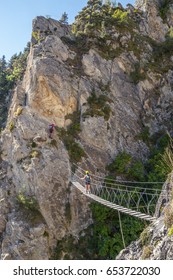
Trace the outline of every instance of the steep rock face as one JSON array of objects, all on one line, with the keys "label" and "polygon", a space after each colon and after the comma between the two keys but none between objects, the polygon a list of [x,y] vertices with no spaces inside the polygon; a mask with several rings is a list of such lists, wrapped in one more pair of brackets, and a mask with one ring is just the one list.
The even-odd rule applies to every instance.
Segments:
[{"label": "steep rock face", "polygon": [[[172,90],[172,70],[162,76],[149,69],[145,79],[140,80],[135,84],[130,75],[135,72],[136,66],[140,62],[145,63],[152,54],[152,48],[148,42],[144,43],[145,49],[139,56],[131,50],[127,49],[128,45],[133,39],[130,31],[123,35],[117,30],[114,36],[113,52],[121,46],[121,54],[110,58],[104,56],[103,52],[91,42],[87,51],[80,52],[70,31],[70,27],[65,26],[54,20],[38,17],[33,22],[32,45],[23,81],[16,87],[9,113],[8,123],[1,140],[2,160],[2,176],[4,176],[1,191],[3,201],[0,206],[1,259],[47,259],[51,257],[57,241],[72,235],[77,238],[80,232],[92,223],[92,218],[88,199],[79,194],[70,183],[71,177],[71,164],[68,152],[63,142],[55,131],[51,141],[48,137],[48,124],[53,122],[57,124],[57,127],[67,129],[72,122],[70,115],[78,111],[80,115],[80,130],[77,141],[84,150],[86,155],[80,165],[94,172],[101,172],[102,176],[106,173],[105,168],[118,153],[125,150],[132,155],[145,161],[148,154],[148,146],[138,137],[143,127],[148,127],[151,135],[166,129],[171,130],[171,108],[173,99]],[[158,40],[162,40],[167,31],[159,18],[159,25],[163,32],[159,33],[161,37],[157,38],[157,29],[154,23],[150,32],[148,25],[144,33]],[[97,103],[100,98],[105,101],[94,112],[93,104]],[[93,98],[93,103],[88,103],[89,96]],[[110,48],[109,39],[106,43],[106,47]],[[147,24],[148,19],[144,18],[143,23]]]},{"label": "steep rock face", "polygon": [[147,35],[148,35],[152,38],[158,41],[164,41],[165,39],[165,34],[168,32],[169,28],[167,24],[165,24],[159,14],[159,10],[160,6],[164,3],[164,0],[152,0],[154,1],[146,0],[137,0],[135,4],[136,8],[143,10],[144,14],[143,13],[144,19],[145,20],[141,22],[140,26],[141,32],[143,32]]},{"label": "steep rock face", "polygon": [[[7,201],[9,201],[8,209],[1,217],[1,227],[3,232],[5,225],[3,220],[7,221],[1,249],[1,255],[3,259],[48,259],[51,255],[51,248],[55,248],[56,240],[60,239],[70,232],[76,234],[91,223],[90,214],[87,209],[87,202],[85,198],[78,201],[74,191],[70,196],[70,167],[68,154],[63,144],[58,138],[55,133],[53,141],[48,139],[48,124],[58,120],[58,125],[63,126],[65,122],[64,116],[76,110],[76,102],[75,92],[77,89],[77,81],[72,84],[68,77],[64,84],[62,83],[69,71],[64,69],[60,69],[61,64],[59,60],[55,61],[56,53],[52,50],[52,58],[47,57],[38,59],[37,55],[33,57],[34,50],[32,50],[29,59],[25,77],[22,83],[18,85],[15,92],[9,113],[9,119],[7,124],[7,128],[4,132],[2,138],[2,154],[3,162],[10,163],[6,169],[8,181],[7,194]],[[59,44],[60,39],[56,41],[58,48],[56,51],[60,54],[60,59],[64,59],[61,48]],[[66,218],[70,201],[72,206],[70,218]],[[33,204],[30,210],[27,209],[27,198]],[[86,205],[78,212],[81,203]],[[43,25],[40,19],[36,23]],[[4,204],[0,205],[4,210]],[[67,53],[66,47],[64,46],[65,52]]]}]

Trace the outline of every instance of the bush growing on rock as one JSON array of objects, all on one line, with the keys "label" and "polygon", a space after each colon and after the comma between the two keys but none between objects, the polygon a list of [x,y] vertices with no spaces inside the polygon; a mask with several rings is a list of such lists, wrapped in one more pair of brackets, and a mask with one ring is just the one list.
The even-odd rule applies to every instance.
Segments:
[{"label": "bush growing on rock", "polygon": [[25,208],[31,210],[38,210],[38,203],[35,197],[27,195],[23,192],[20,192],[17,196],[17,200],[19,204],[23,206]]}]

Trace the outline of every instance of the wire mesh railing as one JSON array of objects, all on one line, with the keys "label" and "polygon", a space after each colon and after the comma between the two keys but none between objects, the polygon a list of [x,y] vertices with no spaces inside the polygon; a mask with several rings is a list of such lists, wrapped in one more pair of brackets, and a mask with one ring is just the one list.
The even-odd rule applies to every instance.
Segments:
[{"label": "wire mesh railing", "polygon": [[[112,203],[123,207],[149,215],[154,216],[156,206],[157,202],[160,197],[165,195],[164,190],[163,192],[162,186],[163,182],[132,182],[126,181],[108,180],[103,177],[91,174],[91,194],[92,194]],[[78,181],[81,185],[85,186],[84,176],[85,172],[82,168],[78,167],[72,174],[72,181]],[[155,184],[157,187],[160,183],[160,188],[155,188]]]}]

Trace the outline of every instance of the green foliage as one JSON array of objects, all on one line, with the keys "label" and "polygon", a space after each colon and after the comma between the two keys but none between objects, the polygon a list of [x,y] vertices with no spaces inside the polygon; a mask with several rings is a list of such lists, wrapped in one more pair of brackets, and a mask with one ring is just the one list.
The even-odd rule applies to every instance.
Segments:
[{"label": "green foliage", "polygon": [[23,109],[21,106],[19,106],[16,111],[15,113],[14,111],[14,114],[16,117],[20,115],[22,113]]},{"label": "green foliage", "polygon": [[129,180],[136,180],[143,181],[144,179],[144,175],[145,171],[144,168],[144,164],[139,160],[133,159],[132,156],[124,151],[118,154],[112,163],[107,166],[107,168],[110,173],[110,175],[113,175],[113,177],[117,177],[115,176],[120,175],[127,176],[125,177]]},{"label": "green foliage", "polygon": [[17,80],[21,80],[25,71],[26,67],[26,63],[29,52],[30,46],[29,42],[26,47],[23,52],[24,53],[20,52],[18,55],[16,54],[12,56],[9,62],[6,74],[6,78],[8,82],[9,87],[12,88]]},{"label": "green foliage", "polygon": [[[164,134],[160,137],[159,137],[155,143],[155,147],[151,148],[150,156],[146,163],[145,162],[145,167],[147,179],[149,181],[161,181],[161,182],[165,181],[166,177],[170,172],[170,166],[171,162],[169,162],[169,158],[170,160],[172,159],[168,157],[171,152],[169,149],[169,145],[170,138],[168,134]],[[153,141],[153,139],[150,140]]]},{"label": "green foliage", "polygon": [[173,1],[171,0],[165,0],[161,2],[161,6],[159,8],[159,13],[161,18],[165,21],[166,18],[169,11],[170,5],[171,3],[172,5]]},{"label": "green foliage", "polygon": [[140,160],[135,160],[137,161],[134,161],[132,165],[129,167],[128,172],[129,179],[132,179],[136,181],[144,181],[145,176],[145,172],[144,165]]},{"label": "green foliage", "polygon": [[147,66],[149,68],[154,72],[162,74],[168,72],[171,68],[172,70],[172,63],[170,59],[171,55],[172,57],[173,47],[173,42],[172,33],[170,29],[169,31],[164,42],[156,43],[157,42],[152,42],[153,54],[151,57],[150,61]]},{"label": "green foliage", "polygon": [[65,12],[64,12],[61,17],[59,21],[63,24],[68,24],[68,14]]},{"label": "green foliage", "polygon": [[[169,135],[162,132],[162,136],[158,134],[154,138],[154,136],[150,137],[148,129],[144,129],[144,131],[138,137],[148,141],[146,141],[150,148],[150,153],[149,157],[147,161],[143,162],[134,158],[125,151],[119,153],[115,158],[112,163],[107,166],[107,170],[109,171],[109,176],[115,179],[117,175],[121,175],[128,180],[142,181],[155,182],[164,182],[167,176],[173,169],[173,144],[172,139]],[[160,184],[156,187],[160,188]]]},{"label": "green foliage", "polygon": [[30,196],[25,193],[26,192],[21,191],[17,196],[17,199],[18,203],[26,209],[34,211],[34,210],[38,210],[39,206],[38,208],[38,203],[35,197],[34,196]]},{"label": "green foliage", "polygon": [[142,128],[141,132],[136,136],[136,140],[137,139],[141,140],[148,145],[150,144],[150,137],[149,128],[148,127],[143,127],[145,128]]},{"label": "green foliage", "polygon": [[173,224],[173,207],[170,205],[168,205],[164,210],[164,223],[167,228],[171,228]]},{"label": "green foliage", "polygon": [[118,23],[127,23],[128,21],[128,13],[127,11],[123,11],[119,9],[116,9],[113,14],[112,16],[114,20],[115,19]]},{"label": "green foliage", "polygon": [[106,27],[113,25],[117,25],[121,26],[125,25],[129,23],[129,19],[128,12],[126,11],[122,11],[121,9],[117,8],[115,3],[111,3],[111,1],[106,1],[108,2],[102,5],[102,1],[96,0],[93,1],[88,1],[86,7],[84,7],[77,17],[75,19],[72,30],[75,35],[78,36],[82,34],[86,34],[86,35],[91,37],[95,37],[95,35],[100,35],[102,38],[106,36]]},{"label": "green foliage", "polygon": [[150,255],[151,255],[153,250],[151,246],[144,246],[141,258],[143,260],[149,259]]},{"label": "green foliage", "polygon": [[119,174],[125,173],[127,171],[128,167],[131,162],[132,158],[131,155],[127,154],[124,150],[123,152],[121,152],[117,155],[115,159],[112,163],[108,165],[107,169],[111,172],[115,172]]},{"label": "green foliage", "polygon": [[36,42],[40,44],[41,41],[40,30],[36,31],[34,31],[32,32],[32,36],[36,41]]},{"label": "green foliage", "polygon": [[136,84],[140,81],[144,80],[146,77],[146,75],[143,69],[142,71],[139,63],[136,63],[134,66],[134,71],[131,72],[130,75],[131,80]]},{"label": "green foliage", "polygon": [[[102,259],[115,259],[115,257],[123,248],[122,237],[120,232],[120,228],[118,215],[117,211],[108,208],[96,203],[92,203],[91,206],[93,217],[94,222],[93,229],[93,240],[95,240],[97,251],[98,256]],[[123,231],[125,237],[125,241],[126,247],[131,242],[136,239],[143,229],[144,223],[138,219],[122,214],[121,215],[121,219]]]},{"label": "green foliage", "polygon": [[30,158],[34,158],[39,157],[40,154],[39,151],[35,150],[32,150],[30,154]]},{"label": "green foliage", "polygon": [[75,113],[66,116],[66,119],[69,119],[73,122],[66,128],[68,129],[60,128],[56,128],[58,135],[60,138],[64,143],[67,149],[70,159],[71,162],[77,162],[81,161],[82,157],[86,156],[85,155],[85,153],[82,147],[76,141],[77,138],[80,131],[80,112],[73,112]]},{"label": "green foliage", "polygon": [[9,125],[9,130],[12,131],[13,130],[15,126],[13,121],[11,121]]},{"label": "green foliage", "polygon": [[75,139],[68,138],[68,137],[64,139],[64,142],[66,147],[68,151],[71,162],[77,162],[81,161],[82,157],[86,156],[85,155],[85,153],[83,149],[78,143],[73,140]]},{"label": "green foliage", "polygon": [[168,33],[167,34],[167,39],[170,40],[168,39],[173,40],[173,29],[172,25],[169,29]]},{"label": "green foliage", "polygon": [[173,39],[169,37],[167,37],[167,39],[163,42],[155,45],[155,47],[153,51],[155,60],[161,59],[162,58],[166,55],[169,56],[167,55],[172,55],[173,47]]},{"label": "green foliage", "polygon": [[75,21],[73,25],[73,29],[74,34],[79,35],[79,32],[83,32],[88,34],[92,34],[92,30],[98,27],[99,27],[101,20],[102,22],[101,11],[102,5],[102,1],[98,0],[93,0],[95,1],[88,0],[86,8],[85,6],[76,18],[75,16]]},{"label": "green foliage", "polygon": [[111,34],[111,27],[113,26],[122,31],[122,30],[126,30],[133,29],[133,27],[137,27],[137,25],[134,19],[129,17],[129,13],[125,9],[121,9],[115,6],[117,6],[115,1],[107,1],[102,4],[103,1],[100,1],[97,0],[93,1],[88,1],[87,6],[83,8],[83,9],[75,19],[75,21],[73,25],[73,33],[77,36],[81,36],[79,35],[84,34],[91,38],[91,37],[98,38],[100,35],[100,38],[105,38]]},{"label": "green foliage", "polygon": [[[88,260],[111,259],[115,259],[115,257],[123,248],[122,238],[120,233],[120,229],[119,220],[117,212],[109,208],[101,206],[100,204],[95,203],[91,203],[90,205],[93,215],[94,224],[87,228],[87,230],[81,232],[78,241],[73,236],[69,236],[57,242],[57,246],[54,253],[52,259],[83,259]],[[132,241],[136,239],[139,235],[143,229],[144,223],[138,219],[121,214],[122,225],[125,237],[125,241],[127,245]]]},{"label": "green foliage", "polygon": [[161,165],[164,172],[167,174],[171,173],[173,169],[173,141],[171,137],[169,137],[169,143],[165,149],[163,154],[162,157],[161,161],[162,165]]},{"label": "green foliage", "polygon": [[173,225],[172,225],[169,230],[168,233],[168,235],[169,237],[173,235]]},{"label": "green foliage", "polygon": [[2,94],[8,91],[8,87],[7,74],[7,63],[5,59],[5,56],[3,56],[0,60],[0,94]]},{"label": "green foliage", "polygon": [[149,228],[145,228],[140,235],[140,239],[142,244],[142,246],[147,245],[150,243],[151,238],[151,234],[148,229]]},{"label": "green foliage", "polygon": [[112,101],[111,100],[111,99],[106,96],[105,94],[101,94],[101,95],[97,97],[95,91],[93,91],[90,97],[87,99],[89,108],[86,111],[82,116],[84,117],[91,116],[91,117],[98,116],[103,116],[106,121],[108,121],[110,116],[111,110],[110,105],[107,103]]},{"label": "green foliage", "polygon": [[37,146],[37,144],[33,141],[32,140],[31,146],[32,148],[36,148]]}]

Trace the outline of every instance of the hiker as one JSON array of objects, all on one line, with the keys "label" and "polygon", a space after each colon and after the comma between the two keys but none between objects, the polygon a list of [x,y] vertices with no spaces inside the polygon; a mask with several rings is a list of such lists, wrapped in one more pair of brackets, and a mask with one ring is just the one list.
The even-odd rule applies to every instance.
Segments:
[{"label": "hiker", "polygon": [[91,185],[90,186],[91,177],[92,176],[90,176],[88,171],[84,172],[87,174],[82,178],[80,179],[85,180],[85,183],[86,193],[91,193],[90,189]]},{"label": "hiker", "polygon": [[52,138],[52,134],[54,130],[55,125],[53,124],[49,124],[49,138]]}]

